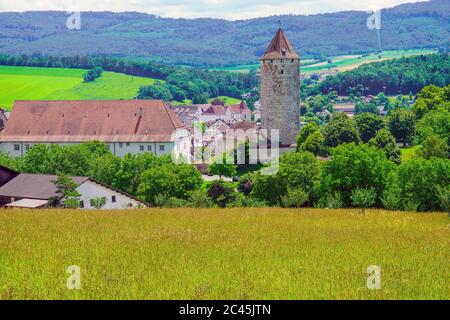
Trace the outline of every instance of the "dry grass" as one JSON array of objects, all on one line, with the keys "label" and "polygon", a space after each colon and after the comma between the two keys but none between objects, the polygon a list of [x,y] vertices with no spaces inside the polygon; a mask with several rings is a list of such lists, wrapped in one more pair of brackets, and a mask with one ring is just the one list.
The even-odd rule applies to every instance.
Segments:
[{"label": "dry grass", "polygon": [[[0,211],[0,299],[7,299],[288,299],[449,299],[449,220],[445,214],[417,214],[368,211],[366,215],[350,210],[329,210],[235,209],[231,210],[165,209],[153,209],[117,212],[49,211]],[[366,270],[369,265],[379,265],[382,269],[382,290],[372,291],[366,288]],[[82,274],[82,290],[71,290],[66,289],[66,268],[71,265],[80,265]]]}]

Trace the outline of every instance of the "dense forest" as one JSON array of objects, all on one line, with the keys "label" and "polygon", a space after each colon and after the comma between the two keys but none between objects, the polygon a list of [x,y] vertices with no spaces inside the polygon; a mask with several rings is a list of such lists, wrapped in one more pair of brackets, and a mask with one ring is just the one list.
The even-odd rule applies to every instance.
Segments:
[{"label": "dense forest", "polygon": [[[303,16],[293,15],[277,16],[247,20],[231,21],[216,19],[178,19],[164,18],[142,13],[85,12],[81,14],[81,30],[70,30],[66,28],[66,21],[69,16],[66,12],[50,12],[0,13],[0,52],[15,55],[36,53],[55,56],[94,55],[105,55],[119,57],[143,58],[171,64],[199,66],[223,66],[256,63],[273,36],[280,20],[290,40],[303,58],[315,57],[320,58],[351,53],[365,53],[378,51],[377,34],[366,27],[366,21],[369,15],[365,12],[349,11],[344,12]],[[430,0],[432,1],[400,5],[382,12],[382,34],[384,50],[420,48],[448,48],[450,7],[448,0]]]},{"label": "dense forest", "polygon": [[66,57],[55,57],[39,55],[32,55],[12,56],[0,54],[0,65],[40,67],[59,68],[73,68],[90,69],[101,68],[106,71],[117,72],[135,76],[149,77],[161,80],[153,89],[158,90],[158,94],[165,93],[164,95],[148,95],[145,87],[139,94],[139,98],[154,98],[163,99],[167,101],[172,100],[182,101],[185,99],[190,99],[200,103],[204,103],[205,99],[220,96],[228,96],[236,98],[240,98],[242,93],[248,93],[258,86],[258,77],[256,72],[244,73],[235,73],[205,70],[188,67],[181,67],[171,66],[150,62],[125,60],[116,58],[111,58],[103,56],[97,57],[84,56]]},{"label": "dense forest", "polygon": [[450,84],[450,58],[447,53],[422,56],[403,58],[375,63],[365,64],[354,70],[337,74],[337,75],[329,77],[323,82],[319,86],[321,92],[327,94],[334,91],[341,95],[365,95],[369,94],[376,95],[381,92],[391,95],[402,94],[417,93],[425,86],[433,84],[439,86],[445,86]]}]

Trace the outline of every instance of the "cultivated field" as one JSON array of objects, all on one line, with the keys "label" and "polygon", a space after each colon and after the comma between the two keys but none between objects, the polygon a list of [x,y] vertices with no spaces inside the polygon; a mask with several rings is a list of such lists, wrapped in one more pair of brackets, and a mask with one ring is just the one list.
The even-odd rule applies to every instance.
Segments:
[{"label": "cultivated field", "polygon": [[[335,68],[340,72],[354,69],[362,65],[362,64],[399,58],[418,55],[435,53],[435,50],[427,50],[416,49],[412,50],[400,50],[384,51],[380,53],[372,54],[366,56],[358,55],[350,55],[331,57],[332,64],[327,62],[328,61],[314,63],[314,60],[306,60],[302,61],[301,72],[306,74],[311,73],[318,73],[326,71],[331,68]],[[253,64],[251,65],[246,65],[212,69],[215,70],[238,72],[248,72],[251,70],[259,70],[259,64]]]},{"label": "cultivated field", "polygon": [[10,109],[15,100],[106,100],[131,99],[136,96],[140,87],[146,85],[152,85],[155,81],[154,79],[137,77],[111,72],[104,72],[100,78],[93,82],[89,83],[83,83],[82,76],[87,70],[79,69],[47,68],[0,66],[0,107]]},{"label": "cultivated field", "polygon": [[[412,299],[449,299],[449,242],[450,237],[449,218],[444,214],[397,213],[371,210],[364,214],[357,210],[286,210],[268,209],[203,210],[195,209],[155,209],[117,212],[47,211],[24,211],[0,210],[0,299],[133,299],[137,298],[160,299]],[[368,290],[366,269],[371,265],[381,266],[381,290]],[[81,290],[67,290],[67,266],[78,265],[81,271]]]}]

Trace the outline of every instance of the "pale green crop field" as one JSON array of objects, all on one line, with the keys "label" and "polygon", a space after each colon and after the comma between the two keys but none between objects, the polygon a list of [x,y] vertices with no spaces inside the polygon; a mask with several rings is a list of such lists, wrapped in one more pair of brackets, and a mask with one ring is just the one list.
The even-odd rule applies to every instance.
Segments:
[{"label": "pale green crop field", "polygon": [[[450,299],[449,277],[450,230],[448,215],[439,213],[406,213],[368,210],[365,214],[358,210],[280,209],[148,209],[129,211],[96,211],[46,210],[40,211],[0,210],[0,299],[298,299]],[[367,286],[367,268],[372,265],[381,267],[381,290],[369,290]],[[74,265],[80,267],[81,290],[67,289],[67,268]]]},{"label": "pale green crop field", "polygon": [[[435,50],[423,49],[414,49],[410,50],[389,50],[364,56],[360,55],[348,55],[331,57],[332,64],[326,62],[314,63],[314,60],[302,60],[301,71],[303,73],[314,73],[326,71],[330,68],[337,68],[338,71],[346,71],[354,69],[363,64],[373,62],[393,59],[424,54],[431,54],[436,52]],[[260,64],[250,64],[252,65],[231,66],[233,67],[213,68],[212,70],[236,72],[248,72],[251,70],[259,70]]]},{"label": "pale green crop field", "polygon": [[155,81],[154,79],[137,77],[111,72],[104,72],[100,78],[93,82],[87,83],[83,83],[82,76],[87,70],[77,69],[47,68],[18,67],[0,66],[0,107],[7,109],[11,108],[15,100],[108,100],[131,99],[135,97],[140,87],[146,85],[152,85]]}]

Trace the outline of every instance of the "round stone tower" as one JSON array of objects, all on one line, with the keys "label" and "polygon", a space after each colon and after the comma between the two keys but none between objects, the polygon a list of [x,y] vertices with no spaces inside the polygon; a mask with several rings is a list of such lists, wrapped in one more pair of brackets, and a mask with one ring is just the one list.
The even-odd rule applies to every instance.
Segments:
[{"label": "round stone tower", "polygon": [[278,129],[280,134],[280,144],[284,146],[288,146],[296,143],[296,137],[300,129],[300,58],[286,37],[281,27],[276,34],[261,60],[261,125],[262,129]]}]

